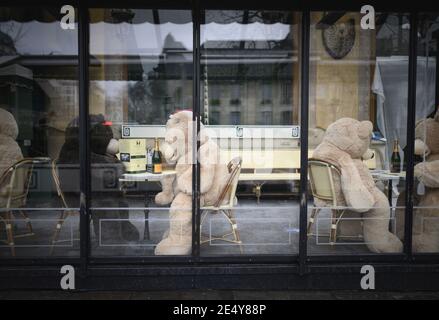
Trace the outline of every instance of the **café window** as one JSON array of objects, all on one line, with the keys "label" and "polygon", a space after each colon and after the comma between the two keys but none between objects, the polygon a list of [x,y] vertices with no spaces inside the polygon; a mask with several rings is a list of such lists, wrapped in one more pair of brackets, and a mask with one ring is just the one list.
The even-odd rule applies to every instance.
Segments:
[{"label": "caf\u00e9 window", "polygon": [[287,82],[283,83],[280,89],[281,91],[281,104],[288,105],[291,103],[292,97],[292,83],[290,82]]},{"label": "caf\u00e9 window", "polygon": [[[439,175],[438,166],[439,160],[437,138],[436,132],[439,128],[439,86],[438,82],[439,68],[437,61],[439,56],[439,13],[435,12],[425,13],[420,13],[417,55],[417,68],[416,119],[414,149],[414,183],[413,198],[414,202],[413,223],[413,238],[412,245],[414,254],[439,253],[439,235],[438,220],[439,206],[438,189]],[[399,230],[402,235],[403,230]]]},{"label": "caf\u00e9 window", "polygon": [[236,84],[231,84],[230,89],[230,104],[233,105],[240,105],[241,103],[241,99],[240,101],[241,96],[241,92],[240,94],[241,88],[241,84],[239,83],[234,83]]},{"label": "caf\u00e9 window", "polygon": [[[310,12],[309,73],[300,74],[306,64],[302,60],[302,12],[289,10],[202,10],[201,21],[194,23],[191,9],[87,8],[89,40],[85,75],[78,80],[78,28],[67,30],[60,28],[60,7],[0,7],[0,108],[1,164],[0,257],[79,257],[80,240],[88,241],[90,258],[173,256],[190,257],[199,243],[201,256],[266,255],[297,255],[299,251],[300,222],[307,213],[307,254],[312,258],[323,255],[399,254],[403,251],[407,194],[411,187],[406,180],[414,163],[413,249],[415,253],[438,252],[439,231],[435,226],[438,204],[435,200],[437,188],[435,126],[438,121],[438,15],[420,14],[417,56],[416,120],[411,118],[407,87],[409,83],[410,13],[376,12],[375,29],[361,29],[361,13],[344,11],[314,11]],[[86,207],[90,239],[79,239],[80,181],[90,183]],[[79,118],[79,81],[85,81],[88,103],[80,106],[89,112],[85,120]],[[301,104],[301,78],[309,82],[309,104]],[[193,44],[194,28],[200,26],[200,44]],[[406,141],[412,129],[416,132],[414,141]],[[406,126],[411,119],[416,121],[416,129]],[[194,47],[201,49],[194,62]],[[308,194],[307,205],[303,201],[306,190]],[[414,155],[408,152],[414,143]],[[83,141],[86,128],[87,144]]]},{"label": "caf\u00e9 window", "polygon": [[261,101],[261,105],[271,105],[272,103],[272,93],[273,89],[270,83],[271,82],[264,82],[263,84],[262,82],[261,95],[262,93]]},{"label": "caf\u00e9 window", "polygon": [[[191,113],[193,95],[192,90],[192,20],[190,10],[159,10],[120,8],[93,8],[89,10],[90,22],[90,52],[89,113],[92,192],[91,225],[92,256],[122,256],[187,255],[191,254],[191,221],[192,213],[190,196],[185,196],[186,204],[179,204],[178,200],[172,204],[159,177],[162,172],[168,172],[172,178],[173,166],[166,163],[163,149],[167,138],[165,126],[171,115],[180,110]],[[179,215],[178,219],[172,219],[174,214]],[[163,190],[162,196],[155,197]],[[178,198],[183,198],[183,193]]]},{"label": "caf\u00e9 window", "polygon": [[241,113],[238,111],[234,111],[236,112],[230,112],[230,123],[233,125],[239,125],[241,121],[240,118],[241,120]]},{"label": "caf\u00e9 window", "polygon": [[209,88],[209,92],[210,96],[209,98],[210,100],[210,104],[213,106],[220,106],[221,104],[221,85],[217,83],[212,83]]},{"label": "caf\u00e9 window", "polygon": [[298,91],[300,77],[298,59],[300,48],[299,28],[301,20],[300,13],[291,11],[237,10],[204,10],[205,21],[201,26],[201,109],[203,113],[203,129],[211,133],[211,144],[205,148],[218,155],[217,166],[204,168],[201,161],[200,184],[219,183],[222,189],[225,181],[212,179],[212,169],[226,177],[231,176],[229,195],[220,206],[204,205],[201,209],[201,254],[205,256],[226,255],[297,254],[298,246],[300,145],[298,138],[292,135],[293,125],[298,125],[300,105],[298,99],[283,99],[280,93],[282,87],[287,86],[292,90]]},{"label": "caf\u00e9 window", "polygon": [[77,133],[68,129],[70,124],[78,120],[78,72],[77,23],[73,21],[75,29],[64,30],[61,26],[60,15],[60,7],[0,7],[0,204],[0,236],[2,240],[0,246],[0,257],[46,257],[53,256],[74,257],[79,256],[79,231],[79,180],[70,180],[79,176],[79,164],[70,162],[58,164],[66,139],[71,141],[69,152],[78,155],[79,149]]},{"label": "caf\u00e9 window", "polygon": [[329,255],[338,254],[351,255],[375,253],[401,253],[403,249],[403,238],[405,206],[406,148],[408,104],[407,94],[409,38],[409,15],[402,13],[376,12],[375,30],[363,30],[360,26],[360,12],[311,12],[309,135],[309,147],[313,157],[309,161],[310,189],[313,199],[309,208],[308,241],[308,251],[310,255]]}]

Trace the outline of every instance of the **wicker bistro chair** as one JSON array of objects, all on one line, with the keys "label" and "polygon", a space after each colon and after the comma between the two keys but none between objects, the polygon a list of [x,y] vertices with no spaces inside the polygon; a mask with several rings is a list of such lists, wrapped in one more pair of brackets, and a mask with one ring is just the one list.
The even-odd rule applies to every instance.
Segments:
[{"label": "wicker bistro chair", "polygon": [[[69,206],[65,196],[61,187],[61,184],[58,172],[58,165],[57,160],[53,160],[51,169],[52,173],[52,177],[54,182],[57,194],[61,201],[61,205],[67,210],[62,210],[58,218],[52,238],[50,250],[50,255],[53,255],[54,249],[56,244],[65,240],[59,240],[59,236],[63,225],[66,219],[71,215],[78,214],[78,210],[69,210],[70,206]],[[71,240],[66,240],[69,241]]]},{"label": "wicker bistro chair", "polygon": [[[200,242],[201,244],[217,240],[238,244],[242,255],[243,252],[240,237],[233,211],[236,201],[236,191],[242,164],[242,160],[239,156],[231,160],[228,164],[228,169],[230,176],[216,203],[212,206],[206,206],[201,208],[202,212],[200,224],[201,231],[206,218],[209,213],[215,214],[220,213],[226,218],[231,227],[231,232],[218,236],[206,235],[201,232],[201,237]],[[228,202],[222,205],[221,203],[228,198]]]},{"label": "wicker bistro chair", "polygon": [[[60,240],[59,238],[63,225],[67,219],[71,216],[75,215],[79,215],[79,208],[75,208],[75,206],[71,206],[66,196],[66,193],[70,190],[64,190],[62,186],[59,174],[60,165],[56,159],[52,163],[52,175],[56,189],[56,191],[61,201],[61,205],[63,206],[64,210],[62,210],[59,216],[53,233],[50,251],[50,255],[53,255],[54,250],[57,243],[69,241],[75,241],[80,240],[77,238],[65,240]],[[73,167],[69,164],[71,171],[70,173],[71,177],[66,178],[65,177],[63,181],[65,185],[65,180],[70,180],[70,189],[73,189],[78,194],[77,188],[80,186],[76,184],[75,176],[76,174],[75,170],[79,170],[78,164],[74,164]],[[105,190],[113,189],[119,190],[117,184],[110,183],[110,186],[92,185],[92,191],[102,190],[98,188],[105,188]],[[92,163],[91,169],[103,173],[107,172],[112,169],[105,166],[96,165],[95,167]],[[68,169],[64,163],[64,168],[61,169],[65,170]],[[93,221],[92,216],[89,221]],[[114,177],[118,176],[115,173]]]},{"label": "wicker bistro chair", "polygon": [[[25,211],[29,189],[32,181],[32,174],[35,165],[50,164],[50,158],[42,157],[37,157],[35,158],[25,158],[15,163],[6,170],[0,178],[0,196],[5,202],[5,211],[0,213],[0,220],[4,223],[6,230],[6,240],[0,240],[10,247],[12,256],[15,256],[15,238],[30,236],[34,235],[31,222]],[[18,211],[26,222],[27,233],[21,234],[14,234],[14,211]]]},{"label": "wicker bistro chair", "polygon": [[[312,194],[314,199],[318,199],[323,201],[327,204],[326,207],[330,208],[332,213],[331,220],[331,226],[329,234],[329,240],[331,245],[335,244],[337,240],[337,229],[346,211],[345,207],[340,207],[337,201],[334,184],[335,179],[340,179],[341,175],[340,169],[336,166],[327,162],[310,158],[308,161],[308,168],[309,178]],[[319,208],[314,204],[308,224],[307,231],[308,236],[312,235],[311,230],[312,226],[317,218],[318,215],[322,208]],[[327,234],[321,236],[328,236]],[[348,238],[354,238],[349,236]]]}]

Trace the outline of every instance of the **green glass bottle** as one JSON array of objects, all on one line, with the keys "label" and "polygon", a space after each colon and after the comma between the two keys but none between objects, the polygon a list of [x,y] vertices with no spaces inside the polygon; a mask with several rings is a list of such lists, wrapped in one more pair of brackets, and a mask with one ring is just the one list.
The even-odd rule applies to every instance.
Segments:
[{"label": "green glass bottle", "polygon": [[162,172],[162,158],[161,153],[159,147],[159,142],[158,138],[155,138],[155,145],[153,154],[152,158],[153,172],[155,174],[161,174]]},{"label": "green glass bottle", "polygon": [[401,169],[401,160],[399,152],[399,147],[397,138],[396,140],[395,138],[394,143],[393,150],[391,158],[391,169],[390,169],[392,173],[399,173]]}]

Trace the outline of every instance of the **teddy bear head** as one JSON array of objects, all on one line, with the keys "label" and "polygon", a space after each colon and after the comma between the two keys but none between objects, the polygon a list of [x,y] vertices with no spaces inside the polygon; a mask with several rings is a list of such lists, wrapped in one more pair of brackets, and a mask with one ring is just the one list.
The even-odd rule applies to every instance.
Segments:
[{"label": "teddy bear head", "polygon": [[435,115],[434,119],[432,118],[427,118],[422,120],[417,123],[415,130],[415,154],[421,156],[427,156],[439,154],[439,139],[437,138],[439,135],[439,109]]},{"label": "teddy bear head", "polygon": [[92,115],[90,117],[90,148],[92,152],[103,155],[107,154],[114,155],[119,152],[119,147],[118,140],[114,139],[113,132],[111,128],[111,124],[105,120],[104,116],[100,114],[96,116]]},{"label": "teddy bear head", "polygon": [[[89,133],[90,137],[90,150],[94,153],[103,155],[107,153],[108,154],[114,155],[119,152],[119,148],[118,141],[113,138],[113,132],[108,122],[107,122],[102,114],[97,115],[89,115],[90,131]],[[75,148],[79,150],[78,148],[79,142],[79,117],[75,117],[69,124],[66,129],[65,138],[65,143],[71,146],[71,148]]]},{"label": "teddy bear head", "polygon": [[360,121],[350,118],[341,118],[328,126],[323,141],[335,146],[349,154],[354,159],[362,158],[368,151],[372,135],[373,126],[370,121]]},{"label": "teddy bear head", "polygon": [[[187,164],[192,163],[192,147],[194,139],[193,136],[193,115],[192,111],[185,110],[174,113],[170,116],[166,124],[165,140],[161,147],[161,151],[167,162],[171,164],[176,162],[183,157],[185,158]],[[209,139],[205,132],[203,125],[201,123],[199,138],[201,146],[203,144]]]},{"label": "teddy bear head", "polygon": [[18,135],[18,126],[16,121],[13,115],[9,112],[2,108],[0,108],[0,135],[4,135],[10,137],[15,140],[17,139]]}]

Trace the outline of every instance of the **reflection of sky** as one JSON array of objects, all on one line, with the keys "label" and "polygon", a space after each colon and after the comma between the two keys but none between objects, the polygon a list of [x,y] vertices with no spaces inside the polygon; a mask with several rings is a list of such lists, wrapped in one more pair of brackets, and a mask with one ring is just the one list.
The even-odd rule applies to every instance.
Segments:
[{"label": "reflection of sky", "polygon": [[234,22],[227,24],[210,23],[201,26],[201,30],[202,42],[209,41],[279,41],[285,39],[290,31],[291,27],[292,26],[280,23],[270,24],[265,24],[257,22],[249,24],[241,24]]},{"label": "reflection of sky", "polygon": [[[113,24],[101,22],[90,25],[90,51],[91,55],[110,54],[125,54],[129,55],[148,54],[161,54],[167,36],[171,35],[174,41],[168,42],[167,46],[192,51],[192,23],[177,24],[168,22],[158,25],[147,22],[139,24]],[[32,21],[23,23],[10,22],[0,23],[0,30],[10,35],[19,54],[26,55],[72,55],[77,54],[77,30],[63,30],[58,22],[47,23]],[[257,22],[249,24],[239,24],[234,22],[226,24],[209,23],[201,26],[202,42],[209,41],[237,41],[241,40],[254,41],[277,41],[285,39],[290,31],[291,26],[279,23],[269,25]]]},{"label": "reflection of sky", "polygon": [[18,53],[22,55],[73,55],[77,54],[77,25],[74,30],[63,30],[60,26],[59,22],[45,23],[34,21],[22,23],[8,22],[0,23],[0,30],[10,36],[14,42],[15,47]]}]

